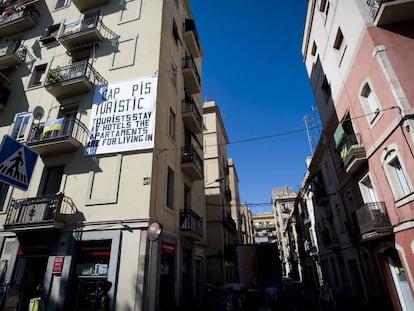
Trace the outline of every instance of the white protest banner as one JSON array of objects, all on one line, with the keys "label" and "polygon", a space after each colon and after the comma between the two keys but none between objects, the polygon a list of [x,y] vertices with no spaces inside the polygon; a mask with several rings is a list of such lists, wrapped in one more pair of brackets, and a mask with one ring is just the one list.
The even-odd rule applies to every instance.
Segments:
[{"label": "white protest banner", "polygon": [[102,85],[96,86],[94,96],[89,127],[89,135],[87,144],[85,150],[85,155],[96,155],[146,149],[153,148],[154,142],[154,136],[156,105],[157,77],[150,76],[148,77],[142,77],[126,81],[112,82]]}]

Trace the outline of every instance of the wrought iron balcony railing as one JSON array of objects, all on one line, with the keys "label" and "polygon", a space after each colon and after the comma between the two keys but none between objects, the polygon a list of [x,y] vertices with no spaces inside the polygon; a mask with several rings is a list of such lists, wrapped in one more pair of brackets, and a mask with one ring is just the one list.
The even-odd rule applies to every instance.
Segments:
[{"label": "wrought iron balcony railing", "polygon": [[61,82],[67,81],[81,77],[85,77],[92,83],[97,85],[105,83],[106,81],[92,66],[88,61],[81,61],[62,67],[58,67],[50,70],[47,75],[46,80],[46,86],[48,86]]},{"label": "wrought iron balcony railing", "polygon": [[28,229],[29,227],[46,228],[61,228],[63,225],[63,219],[61,211],[68,202],[67,198],[62,194],[56,194],[54,195],[49,195],[31,198],[19,199],[12,199],[7,210],[7,215],[4,227],[9,230]]},{"label": "wrought iron balcony railing", "polygon": [[105,83],[107,81],[86,61],[81,61],[63,67],[59,67],[52,69],[47,73],[45,86],[47,91],[58,99],[61,99],[75,96],[87,93],[93,88],[93,86]]},{"label": "wrought iron balcony railing", "polygon": [[189,56],[190,57],[185,57],[183,60],[183,73],[185,88],[190,94],[199,93],[200,93],[201,89],[201,77],[198,71],[197,65],[194,60],[193,57]]},{"label": "wrought iron balcony railing", "polygon": [[4,69],[5,68],[9,68],[17,66],[25,62],[28,55],[27,47],[19,42],[14,41],[10,41],[0,45],[0,67]]},{"label": "wrought iron balcony railing", "polygon": [[36,26],[38,20],[40,16],[40,14],[33,5],[22,5],[11,6],[5,9],[0,17],[0,37],[10,36],[17,33],[24,31]]},{"label": "wrought iron balcony railing", "polygon": [[101,42],[104,38],[113,39],[119,36],[115,33],[104,24],[99,16],[94,16],[89,18],[88,18],[65,24],[64,24],[63,28],[58,37],[59,42],[69,51],[71,51],[75,49],[81,45],[92,42]]},{"label": "wrought iron balcony railing", "polygon": [[358,168],[360,164],[366,161],[366,151],[364,145],[360,141],[360,134],[354,134],[352,135],[347,135],[343,140],[341,144],[340,151],[340,156],[343,162],[345,168],[348,173]]},{"label": "wrought iron balcony railing", "polygon": [[194,147],[190,146],[186,146],[182,148],[182,156],[181,158],[182,168],[193,180],[197,180],[202,179],[203,175],[203,161],[202,159],[197,152]]},{"label": "wrought iron balcony railing", "polygon": [[202,236],[202,217],[200,216],[192,210],[190,209],[185,209],[180,211],[180,230],[183,231],[190,231],[197,234],[198,235]]},{"label": "wrought iron balcony railing", "polygon": [[182,114],[183,112],[183,118],[186,125],[192,132],[197,134],[201,132],[202,130],[202,117],[196,104],[192,97],[188,94],[186,92],[184,100],[183,101],[183,108]]},{"label": "wrought iron balcony railing", "polygon": [[356,211],[356,215],[358,222],[361,235],[363,239],[374,238],[372,237],[380,236],[391,233],[392,229],[390,220],[386,212],[385,203],[383,202],[373,202],[365,204],[360,208]]},{"label": "wrought iron balcony railing", "polygon": [[88,134],[88,129],[80,120],[73,118],[58,118],[60,119],[51,120],[41,123],[33,124],[26,144],[40,154],[46,154],[52,152],[73,151],[83,146],[86,141]]},{"label": "wrought iron balcony railing", "polygon": [[203,53],[199,38],[199,37],[196,26],[194,20],[190,19],[186,19],[184,25],[184,39],[189,50],[192,56],[197,57],[199,57],[203,55]]},{"label": "wrought iron balcony railing", "polygon": [[376,26],[380,26],[412,20],[414,17],[414,0],[367,0],[367,4],[370,9],[370,15],[373,19]]}]

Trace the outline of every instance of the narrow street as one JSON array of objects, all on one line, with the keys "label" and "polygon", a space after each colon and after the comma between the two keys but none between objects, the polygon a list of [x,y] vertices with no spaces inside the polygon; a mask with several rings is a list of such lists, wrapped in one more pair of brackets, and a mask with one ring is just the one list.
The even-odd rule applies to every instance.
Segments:
[{"label": "narrow street", "polygon": [[[302,284],[288,279],[283,279],[284,287],[282,294],[277,304],[272,307],[269,303],[266,303],[264,299],[260,294],[249,291],[243,296],[240,292],[234,291],[217,291],[212,294],[207,304],[204,306],[206,311],[272,311],[276,310],[291,311],[319,311],[318,300],[318,294],[316,290],[314,293],[306,293],[303,288]],[[348,310],[358,311],[367,310],[367,305],[350,301],[344,301],[340,299],[337,299],[337,307],[333,310],[344,311],[350,311]],[[184,309],[179,310],[194,310],[194,308]]]}]

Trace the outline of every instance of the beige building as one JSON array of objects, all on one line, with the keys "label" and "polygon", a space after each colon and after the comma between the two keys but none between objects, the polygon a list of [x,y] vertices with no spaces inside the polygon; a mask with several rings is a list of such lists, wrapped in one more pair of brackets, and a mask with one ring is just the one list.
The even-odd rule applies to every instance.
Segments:
[{"label": "beige building", "polygon": [[236,282],[237,277],[235,251],[235,244],[237,240],[237,226],[232,217],[232,210],[231,206],[232,198],[232,193],[230,187],[230,172],[228,164],[227,147],[228,139],[219,108],[215,101],[209,101],[204,103],[203,107],[204,129],[204,164],[205,192],[208,242],[206,254],[207,254],[207,282],[213,284],[220,284]]},{"label": "beige building", "polygon": [[[0,187],[1,211],[0,252],[1,282],[8,285],[4,300],[13,308],[13,302],[19,302],[19,310],[28,310],[29,304],[39,304],[46,310],[93,310],[99,302],[101,289],[108,283],[110,310],[170,310],[173,306],[190,302],[201,303],[204,283],[206,233],[204,191],[201,103],[201,58],[203,53],[189,5],[187,0],[164,1],[122,0],[48,0],[6,1],[0,3],[0,63],[1,95],[0,134],[10,136],[39,154],[36,165],[25,149],[1,149],[2,174],[14,182],[20,181],[19,189],[2,183]],[[149,235],[149,225],[155,230]]]},{"label": "beige building", "polygon": [[231,209],[231,215],[236,224],[236,236],[234,242],[236,244],[241,244],[241,236],[242,232],[241,225],[241,207],[239,189],[239,179],[237,173],[236,167],[233,159],[229,158],[227,162],[228,163],[229,179],[229,186],[231,193],[231,203],[230,201]]},{"label": "beige building", "polygon": [[282,271],[283,275],[288,276],[291,271],[289,263],[289,256],[290,252],[289,241],[287,232],[289,223],[289,219],[294,207],[295,200],[297,195],[295,191],[287,187],[281,187],[277,188],[272,188],[272,198],[273,212],[275,216],[276,226],[276,232],[281,263],[282,265]]},{"label": "beige building", "polygon": [[254,243],[253,230],[254,232],[253,227],[252,214],[247,204],[241,203],[240,208],[240,235],[241,237],[240,244],[249,244]]},{"label": "beige building", "polygon": [[254,243],[277,243],[276,224],[275,218],[273,212],[265,213],[259,213],[252,215],[253,231],[253,235]]}]

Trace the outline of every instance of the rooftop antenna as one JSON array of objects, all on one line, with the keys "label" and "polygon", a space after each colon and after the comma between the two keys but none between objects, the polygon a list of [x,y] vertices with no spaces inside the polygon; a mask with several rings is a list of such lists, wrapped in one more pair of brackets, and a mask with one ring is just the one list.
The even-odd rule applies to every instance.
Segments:
[{"label": "rooftop antenna", "polygon": [[313,143],[314,139],[313,136],[310,135],[310,129],[309,125],[313,120],[313,118],[307,115],[305,115],[304,118],[304,120],[306,128],[307,136],[310,149],[311,154],[313,154]]}]

